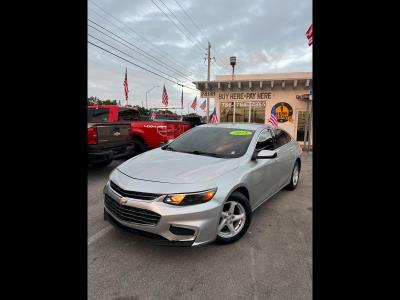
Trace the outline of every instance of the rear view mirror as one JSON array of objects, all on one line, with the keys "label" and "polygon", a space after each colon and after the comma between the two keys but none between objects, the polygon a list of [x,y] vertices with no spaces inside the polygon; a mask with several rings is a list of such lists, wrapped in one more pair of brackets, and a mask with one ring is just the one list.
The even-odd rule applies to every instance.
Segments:
[{"label": "rear view mirror", "polygon": [[253,155],[253,159],[268,159],[275,158],[277,157],[277,153],[276,151],[268,150],[261,150],[260,152],[256,153]]}]

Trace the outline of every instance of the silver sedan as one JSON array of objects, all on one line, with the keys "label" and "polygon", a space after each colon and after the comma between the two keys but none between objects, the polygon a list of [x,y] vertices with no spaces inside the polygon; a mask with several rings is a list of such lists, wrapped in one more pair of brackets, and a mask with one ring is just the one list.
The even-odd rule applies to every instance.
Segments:
[{"label": "silver sedan", "polygon": [[104,190],[105,219],[118,226],[131,231],[145,234],[156,239],[157,243],[166,244],[195,246],[215,241],[222,244],[232,243],[240,239],[246,232],[250,225],[253,211],[283,188],[295,189],[298,183],[301,166],[300,156],[302,148],[286,131],[262,124],[236,123],[222,123],[215,125],[203,125],[194,128],[162,147],[144,153],[130,159],[120,165],[112,172]]}]

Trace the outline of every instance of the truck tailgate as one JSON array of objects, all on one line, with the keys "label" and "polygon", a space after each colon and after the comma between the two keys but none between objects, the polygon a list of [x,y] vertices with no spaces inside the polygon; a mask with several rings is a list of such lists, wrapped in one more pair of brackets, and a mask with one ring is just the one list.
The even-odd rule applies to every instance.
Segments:
[{"label": "truck tailgate", "polygon": [[98,141],[98,145],[102,147],[102,148],[106,148],[110,147],[110,148],[126,144],[131,138],[131,127],[130,123],[97,123],[93,124],[89,123],[87,127],[94,126],[97,128]]}]

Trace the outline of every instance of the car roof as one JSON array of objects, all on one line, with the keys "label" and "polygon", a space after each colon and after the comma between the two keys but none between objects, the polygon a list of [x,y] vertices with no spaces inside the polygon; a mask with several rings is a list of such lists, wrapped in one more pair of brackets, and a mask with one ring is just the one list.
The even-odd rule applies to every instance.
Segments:
[{"label": "car roof", "polygon": [[253,123],[242,123],[238,122],[240,123],[225,123],[209,124],[205,124],[200,126],[210,127],[214,126],[224,128],[240,129],[255,130],[267,128],[273,128],[272,126],[267,124]]}]

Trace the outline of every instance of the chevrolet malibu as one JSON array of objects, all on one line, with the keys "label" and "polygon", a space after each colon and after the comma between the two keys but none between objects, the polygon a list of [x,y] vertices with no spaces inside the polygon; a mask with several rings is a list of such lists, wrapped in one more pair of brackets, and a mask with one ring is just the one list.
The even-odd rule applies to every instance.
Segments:
[{"label": "chevrolet malibu", "polygon": [[126,161],[113,170],[104,189],[104,217],[113,224],[128,230],[145,234],[155,238],[158,243],[166,244],[196,246],[215,241],[221,244],[228,244],[239,240],[249,228],[254,210],[283,188],[294,190],[298,184],[301,165],[301,147],[288,133],[281,129],[275,129],[269,125],[242,123],[222,123],[217,125],[209,124],[196,127],[164,146],[141,154]]}]

